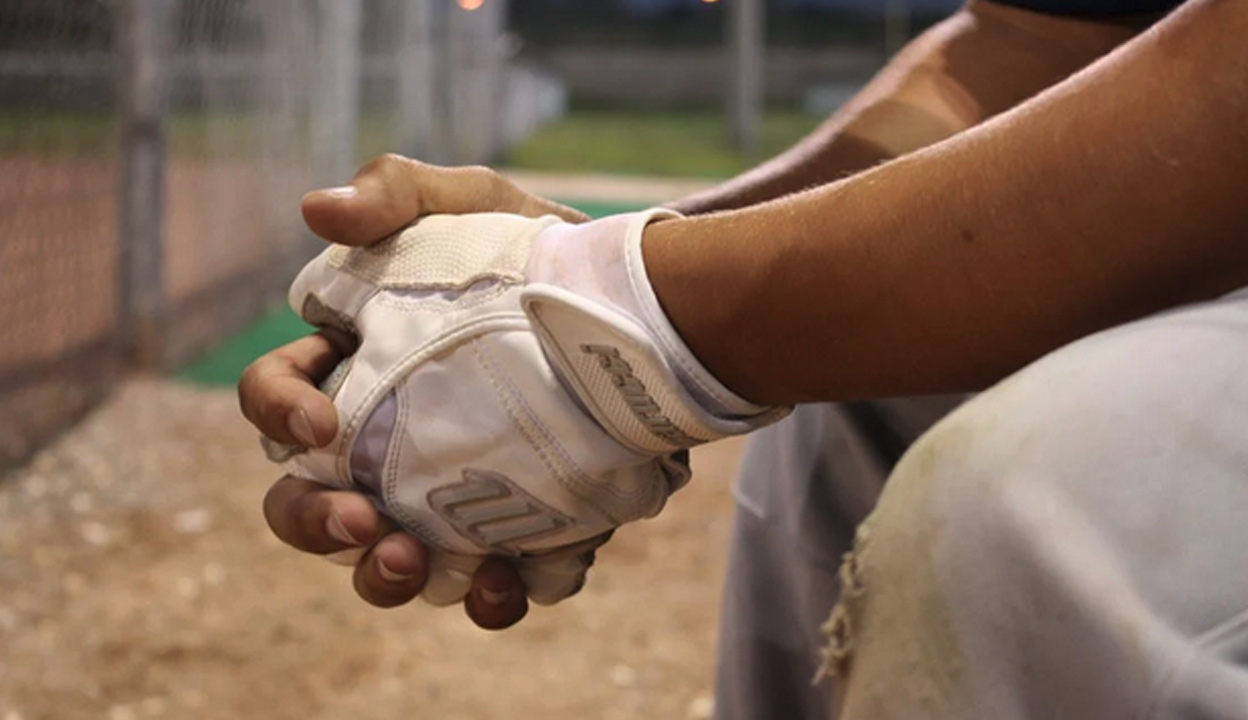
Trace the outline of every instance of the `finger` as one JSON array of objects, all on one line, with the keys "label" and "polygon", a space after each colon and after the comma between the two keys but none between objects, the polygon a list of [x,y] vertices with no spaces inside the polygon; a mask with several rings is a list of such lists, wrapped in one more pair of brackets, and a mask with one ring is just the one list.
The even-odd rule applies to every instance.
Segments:
[{"label": "finger", "polygon": [[316,554],[328,554],[350,549],[368,547],[378,540],[390,528],[370,501],[359,493],[330,489],[311,481],[286,475],[270,488],[263,502],[264,516],[274,534],[285,543],[300,550]]},{"label": "finger", "polygon": [[421,596],[427,603],[439,607],[459,603],[469,591],[473,575],[482,562],[483,557],[454,554],[440,551],[430,553],[428,578]]},{"label": "finger", "polygon": [[331,563],[343,567],[354,568],[368,552],[370,548],[366,547],[353,547],[347,549],[329,553],[322,557]]},{"label": "finger", "polygon": [[439,167],[389,153],[373,160],[360,169],[349,185],[311,192],[304,196],[302,206],[305,222],[312,231],[329,241],[349,245],[366,245],[391,235],[420,216],[435,213],[460,214],[479,212],[509,212],[534,217],[552,213],[572,222],[582,222],[587,216],[571,208],[526,193],[494,171],[481,166]]},{"label": "finger", "polygon": [[594,563],[596,550],[611,538],[612,533],[608,532],[601,535],[550,553],[523,557],[517,563],[517,571],[528,592],[529,599],[538,605],[552,605],[576,594],[582,589],[586,581],[588,571]]},{"label": "finger", "polygon": [[471,591],[464,598],[465,612],[476,625],[486,630],[501,630],[516,624],[527,614],[528,604],[525,586],[511,564],[501,558],[489,557],[479,567],[473,578]]},{"label": "finger", "polygon": [[528,591],[528,596],[535,604],[547,606],[555,604],[576,594],[585,586],[589,565],[584,565],[571,569],[560,567],[549,567],[539,563],[530,563],[519,567],[518,571]]},{"label": "finger", "polygon": [[540,217],[546,215],[554,215],[570,223],[582,223],[591,219],[587,214],[574,208],[526,192],[517,188],[521,194],[522,198],[518,206],[508,211],[528,217]]},{"label": "finger", "polygon": [[238,386],[239,403],[244,416],[266,436],[280,443],[310,447],[321,447],[332,441],[337,432],[337,412],[331,400],[316,388],[315,382],[329,374],[343,358],[343,353],[324,334],[318,333],[300,339],[260,357],[244,371]]},{"label": "finger", "polygon": [[425,546],[409,533],[396,531],[382,537],[356,566],[353,578],[357,594],[368,603],[381,608],[395,607],[411,601],[422,591],[428,576],[428,554]]}]

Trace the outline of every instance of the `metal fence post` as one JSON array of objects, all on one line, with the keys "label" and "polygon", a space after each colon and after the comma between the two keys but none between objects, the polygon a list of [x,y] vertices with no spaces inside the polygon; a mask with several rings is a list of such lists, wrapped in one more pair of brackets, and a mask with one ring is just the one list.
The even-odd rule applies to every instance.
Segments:
[{"label": "metal fence post", "polygon": [[447,25],[447,65],[443,72],[449,86],[449,102],[453,161],[457,163],[480,163],[488,161],[499,148],[499,136],[496,118],[501,101],[502,68],[501,40],[505,29],[506,0],[489,0],[470,9],[451,8]]},{"label": "metal fence post", "polygon": [[168,311],[163,272],[163,239],[167,117],[169,102],[174,13],[177,7],[174,0],[124,0],[119,7],[119,40],[118,109],[123,171],[121,190],[120,325],[128,359],[140,367],[155,369],[163,365],[165,325]]},{"label": "metal fence post", "polygon": [[447,151],[445,111],[446,86],[439,82],[441,54],[439,25],[444,26],[447,7],[441,3],[432,3],[425,0],[395,0],[398,19],[400,44],[394,53],[395,79],[398,104],[396,143],[399,151],[428,162],[445,163],[451,159]]},{"label": "metal fence post", "polygon": [[319,51],[316,58],[318,89],[312,93],[312,135],[316,167],[321,182],[336,184],[347,182],[355,169],[359,127],[360,83],[360,42],[362,14],[360,0],[317,0],[317,38]]},{"label": "metal fence post", "polygon": [[734,146],[742,153],[753,153],[758,146],[764,99],[763,49],[764,45],[764,0],[729,0],[729,17],[726,25],[731,58],[731,76],[729,84],[728,114],[731,140]]}]

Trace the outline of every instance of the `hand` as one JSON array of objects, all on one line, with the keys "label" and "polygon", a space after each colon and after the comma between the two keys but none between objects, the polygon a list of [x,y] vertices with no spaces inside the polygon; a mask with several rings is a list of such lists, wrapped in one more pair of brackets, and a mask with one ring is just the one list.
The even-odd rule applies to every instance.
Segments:
[{"label": "hand", "polygon": [[[365,165],[348,186],[312,192],[304,198],[303,213],[310,228],[328,241],[346,245],[366,245],[386,237],[422,214],[505,211],[533,217],[552,213],[571,222],[583,222],[588,216],[565,206],[525,193],[495,172],[481,167],[443,168],[388,154]],[[405,604],[421,592],[428,574],[428,555],[423,545],[408,533],[399,532],[360,494],[333,490],[306,481],[283,479],[273,486],[264,502],[265,516],[276,535],[293,547],[355,565],[354,586],[365,601],[382,608]],[[321,447],[337,434],[337,416],[331,401],[315,387],[353,349],[350,338],[323,330],[263,356],[245,371],[239,386],[240,404],[246,417],[268,437],[278,442]],[[526,592],[515,569],[507,562],[490,558],[477,571],[464,604],[467,614],[482,628],[501,629],[521,620],[527,610]]]},{"label": "hand", "polygon": [[533,601],[553,603],[579,590],[593,550],[620,524],[658,513],[670,493],[688,481],[687,447],[774,422],[785,410],[755,406],[733,395],[701,367],[666,320],[645,275],[640,239],[649,222],[675,216],[668,211],[651,211],[575,226],[550,216],[534,220],[507,214],[427,217],[385,241],[364,249],[332,248],[306,266],[291,288],[290,303],[310,323],[358,340],[358,346],[323,387],[344,422],[328,445],[279,448],[290,475],[365,494],[390,518],[435,550],[426,553],[424,597],[438,605],[473,597],[468,582],[487,555],[512,557]]},{"label": "hand", "polygon": [[420,216],[432,214],[462,214],[486,212],[504,212],[530,217],[554,215],[574,224],[590,219],[583,212],[527,193],[493,170],[479,166],[446,168],[427,164],[397,155],[387,153],[362,166],[349,185],[310,192],[303,198],[302,211],[307,226],[319,236],[333,243],[354,246],[366,246],[391,235]]}]

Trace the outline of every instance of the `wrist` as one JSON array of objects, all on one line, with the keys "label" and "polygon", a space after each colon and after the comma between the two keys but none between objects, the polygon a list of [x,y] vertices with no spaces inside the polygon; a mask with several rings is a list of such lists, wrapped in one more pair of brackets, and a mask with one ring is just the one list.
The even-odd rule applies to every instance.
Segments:
[{"label": "wrist", "polygon": [[655,434],[667,445],[686,446],[752,430],[783,415],[785,410],[754,404],[735,394],[702,365],[667,318],[647,275],[641,238],[654,227],[681,222],[678,215],[660,208],[643,212],[610,217],[580,226],[555,226],[544,231],[535,239],[526,274],[524,306],[560,379],[585,401],[588,410],[606,427],[613,428],[628,444],[648,448]]}]

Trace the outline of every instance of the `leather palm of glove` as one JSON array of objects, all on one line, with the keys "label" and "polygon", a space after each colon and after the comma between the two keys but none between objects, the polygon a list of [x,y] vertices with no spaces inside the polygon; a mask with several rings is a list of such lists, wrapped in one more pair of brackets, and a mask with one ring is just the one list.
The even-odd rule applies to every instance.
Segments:
[{"label": "leather palm of glove", "polygon": [[534,219],[502,214],[427,217],[390,238],[367,248],[331,247],[307,265],[290,288],[290,304],[308,323],[352,334],[360,345],[322,385],[339,411],[339,433],[331,445],[316,449],[268,447],[272,459],[285,461],[288,474],[367,494],[383,513],[424,542],[431,551],[430,577],[421,596],[435,605],[461,601],[477,566],[487,554],[512,556],[533,602],[552,603],[580,590],[594,550],[621,524],[658,514],[669,495],[689,481],[687,448],[779,420],[788,409],[755,406],[734,395],[703,369],[666,320],[646,278],[640,238],[648,223],[677,215],[667,210],[651,210],[572,226],[552,216]]}]

